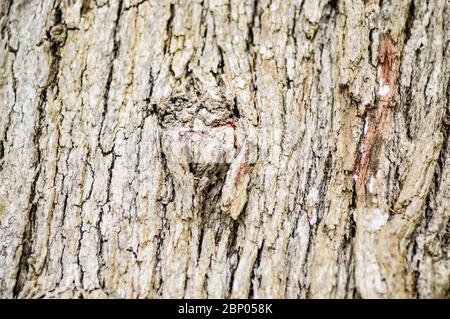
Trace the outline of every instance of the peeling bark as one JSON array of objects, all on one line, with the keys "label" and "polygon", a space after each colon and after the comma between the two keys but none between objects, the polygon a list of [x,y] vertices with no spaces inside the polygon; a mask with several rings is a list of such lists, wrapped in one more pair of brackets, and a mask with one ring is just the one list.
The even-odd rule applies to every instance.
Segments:
[{"label": "peeling bark", "polygon": [[450,289],[450,154],[449,150],[450,104],[450,6],[449,1],[273,0],[4,0],[0,5],[0,298],[103,298],[448,298]]}]

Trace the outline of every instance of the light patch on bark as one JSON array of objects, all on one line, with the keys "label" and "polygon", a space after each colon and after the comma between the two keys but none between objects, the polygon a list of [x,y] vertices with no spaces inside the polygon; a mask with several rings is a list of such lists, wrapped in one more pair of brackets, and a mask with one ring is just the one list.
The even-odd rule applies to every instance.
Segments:
[{"label": "light patch on bark", "polygon": [[389,217],[389,214],[377,208],[374,208],[364,213],[363,217],[364,219],[363,224],[366,230],[370,232],[376,232],[382,228],[387,222]]}]

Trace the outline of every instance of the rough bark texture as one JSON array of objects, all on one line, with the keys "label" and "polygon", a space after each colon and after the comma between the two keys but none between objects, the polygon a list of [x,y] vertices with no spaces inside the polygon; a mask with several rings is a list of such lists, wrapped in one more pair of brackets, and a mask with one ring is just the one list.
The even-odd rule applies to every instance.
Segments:
[{"label": "rough bark texture", "polygon": [[446,0],[80,0],[0,0],[0,298],[70,297],[185,298],[336,298],[449,297],[450,255],[450,154],[449,149],[450,105],[450,2]]}]

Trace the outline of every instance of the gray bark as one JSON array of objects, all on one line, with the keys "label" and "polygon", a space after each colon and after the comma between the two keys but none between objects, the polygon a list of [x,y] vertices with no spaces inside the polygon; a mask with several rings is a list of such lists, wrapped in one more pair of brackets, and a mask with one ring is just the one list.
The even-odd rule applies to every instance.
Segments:
[{"label": "gray bark", "polygon": [[32,0],[1,0],[0,13],[0,298],[102,297],[151,298],[449,298],[450,285],[450,154],[449,149],[450,97],[450,1],[405,0]]}]

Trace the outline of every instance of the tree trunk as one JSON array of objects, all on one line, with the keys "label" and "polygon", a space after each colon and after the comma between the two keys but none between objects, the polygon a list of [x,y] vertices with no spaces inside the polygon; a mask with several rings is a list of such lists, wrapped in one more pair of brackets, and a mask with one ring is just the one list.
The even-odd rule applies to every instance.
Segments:
[{"label": "tree trunk", "polygon": [[1,0],[0,13],[0,298],[78,297],[177,298],[413,298],[450,297],[450,154],[449,150],[450,102],[450,2],[446,0],[140,0]]}]

